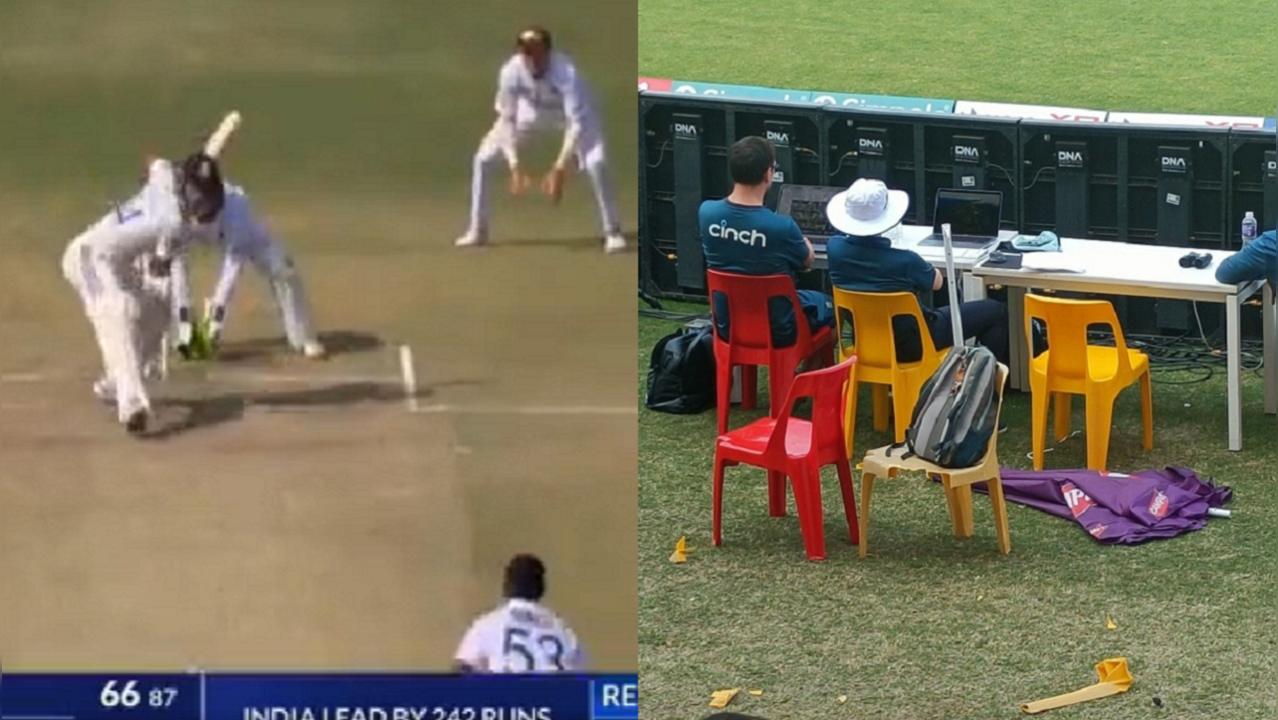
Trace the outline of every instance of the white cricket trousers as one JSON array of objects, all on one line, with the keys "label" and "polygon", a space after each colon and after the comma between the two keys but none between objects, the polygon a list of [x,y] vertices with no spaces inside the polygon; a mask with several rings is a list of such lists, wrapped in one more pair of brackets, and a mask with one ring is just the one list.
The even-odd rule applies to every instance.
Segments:
[{"label": "white cricket trousers", "polygon": [[93,327],[102,357],[105,375],[115,390],[119,420],[123,423],[138,410],[150,410],[150,404],[143,381],[143,364],[156,358],[163,350],[162,336],[168,325],[168,309],[163,297],[157,296],[155,285],[148,288],[140,268],[136,264],[109,257],[94,246],[92,230],[74,240],[63,255],[62,266],[64,275],[80,296],[87,316]]},{"label": "white cricket trousers", "polygon": [[[469,232],[480,234],[487,234],[489,223],[489,187],[492,174],[506,160],[501,149],[511,142],[520,148],[538,134],[563,131],[557,124],[519,123],[512,134],[506,126],[497,122],[481,142],[473,161],[471,215]],[[576,154],[578,169],[585,172],[590,179],[600,215],[604,236],[621,235],[621,226],[614,186],[607,167],[602,132],[584,132],[579,139]]]},{"label": "white cricket trousers", "polygon": [[[292,258],[278,242],[272,241],[266,244],[257,246],[247,255],[247,259],[268,282],[290,346],[295,350],[301,351],[307,343],[317,341],[309,299],[300,275]],[[216,305],[225,309],[229,308],[239,276],[238,271],[231,271],[231,265],[243,262],[246,258],[228,254],[224,259],[224,270],[211,300]]]}]

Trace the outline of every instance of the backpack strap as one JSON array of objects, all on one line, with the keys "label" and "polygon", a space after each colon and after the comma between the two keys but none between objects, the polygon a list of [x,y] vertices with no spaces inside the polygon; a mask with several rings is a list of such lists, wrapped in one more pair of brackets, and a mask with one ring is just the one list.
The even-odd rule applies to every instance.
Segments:
[{"label": "backpack strap", "polygon": [[[899,443],[894,443],[887,448],[885,453],[887,457],[891,457],[893,452],[901,449],[907,446],[907,442],[903,442]],[[906,459],[913,454],[908,452],[902,458]]]}]

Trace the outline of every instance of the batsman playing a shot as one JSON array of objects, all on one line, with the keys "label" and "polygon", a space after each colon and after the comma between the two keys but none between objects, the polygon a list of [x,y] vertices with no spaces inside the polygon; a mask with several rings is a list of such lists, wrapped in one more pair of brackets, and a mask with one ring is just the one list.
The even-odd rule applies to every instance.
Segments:
[{"label": "batsman playing a shot", "polygon": [[[222,272],[213,295],[207,303],[202,335],[212,349],[220,342],[226,320],[226,312],[245,262],[251,262],[268,282],[274,301],[280,313],[290,347],[309,358],[316,359],[325,357],[325,349],[318,339],[313,327],[309,302],[292,258],[255,217],[248,198],[242,188],[227,182],[224,186],[225,202],[220,212],[212,219],[188,226],[184,230],[184,239],[188,244],[202,243],[221,247],[224,253]],[[176,347],[184,357],[191,357],[196,330],[191,309],[189,271],[185,258],[178,257],[173,263],[172,282],[172,299],[177,328]]]},{"label": "batsman playing a shot", "polygon": [[519,150],[533,135],[563,130],[563,143],[557,159],[542,181],[542,189],[556,204],[560,200],[570,160],[590,178],[601,217],[607,252],[622,252],[625,248],[614,189],[607,167],[601,123],[587,85],[568,56],[553,48],[550,32],[536,27],[518,36],[516,53],[501,68],[496,99],[497,120],[481,143],[473,162],[471,218],[469,228],[455,243],[460,248],[487,244],[489,212],[488,181],[499,160],[504,158],[510,169],[510,192],[522,194],[532,182],[520,164]]},{"label": "batsman playing a shot", "polygon": [[215,160],[202,152],[189,156],[177,170],[168,161],[160,160],[150,163],[146,184],[134,197],[114,209],[70,243],[62,259],[63,274],[79,295],[93,327],[103,359],[104,375],[93,387],[100,398],[115,399],[119,420],[133,435],[145,431],[151,406],[143,383],[144,366],[156,367],[162,347],[160,339],[167,324],[168,313],[154,311],[157,297],[147,275],[165,276],[173,259],[184,249],[183,236],[187,224],[211,221],[221,209],[224,199],[222,180]]}]

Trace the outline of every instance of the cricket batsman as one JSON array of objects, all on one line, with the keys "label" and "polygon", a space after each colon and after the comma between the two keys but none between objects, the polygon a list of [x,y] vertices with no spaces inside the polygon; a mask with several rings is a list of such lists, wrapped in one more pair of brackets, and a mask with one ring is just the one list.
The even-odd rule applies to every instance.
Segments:
[{"label": "cricket batsman", "polygon": [[115,399],[119,420],[132,435],[144,433],[151,410],[143,380],[145,365],[154,366],[163,347],[160,338],[168,324],[168,313],[156,314],[154,286],[147,276],[167,276],[172,260],[182,253],[184,228],[191,223],[208,222],[217,215],[225,199],[217,161],[202,152],[188,156],[178,169],[164,159],[150,163],[145,186],[127,202],[120,204],[71,242],[62,259],[63,274],[81,298],[103,357],[104,375],[93,387],[100,398]]},{"label": "cricket batsman", "polygon": [[309,301],[300,276],[291,257],[255,217],[247,195],[241,187],[227,182],[222,190],[225,200],[220,212],[213,218],[186,226],[183,238],[190,244],[201,243],[220,247],[224,254],[221,274],[212,297],[206,304],[206,314],[202,328],[195,328],[191,305],[189,271],[185,258],[176,258],[173,264],[172,281],[173,310],[177,326],[176,347],[185,358],[193,357],[197,332],[211,349],[216,349],[224,330],[228,308],[244,264],[252,263],[268,283],[283,324],[290,347],[308,358],[321,359],[327,353],[314,331]]},{"label": "cricket batsman", "polygon": [[560,201],[570,162],[590,178],[601,215],[605,251],[611,253],[625,251],[615,192],[607,167],[601,122],[589,88],[568,56],[554,47],[550,33],[542,28],[531,28],[517,37],[517,51],[500,69],[496,102],[497,120],[481,143],[473,162],[471,214],[469,228],[454,244],[460,247],[481,246],[488,242],[489,199],[487,187],[490,177],[500,160],[504,159],[510,170],[510,192],[518,195],[527,190],[532,182],[520,163],[519,150],[533,136],[548,132],[563,131],[562,147],[552,167],[542,180],[542,189],[556,204]]}]

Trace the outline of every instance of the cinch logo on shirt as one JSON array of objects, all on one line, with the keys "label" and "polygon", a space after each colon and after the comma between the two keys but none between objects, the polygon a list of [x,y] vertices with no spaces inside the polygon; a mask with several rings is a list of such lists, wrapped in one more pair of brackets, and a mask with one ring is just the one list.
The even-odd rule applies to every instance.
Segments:
[{"label": "cinch logo on shirt", "polygon": [[1169,500],[1163,491],[1159,490],[1151,500],[1148,510],[1151,515],[1158,518],[1162,518],[1167,515],[1169,508]]},{"label": "cinch logo on shirt", "polygon": [[1100,538],[1107,529],[1107,525],[1098,523],[1092,526],[1088,531],[1093,537]]},{"label": "cinch logo on shirt", "polygon": [[1071,483],[1066,482],[1062,487],[1066,502],[1075,518],[1079,517],[1084,512],[1095,504],[1090,497],[1085,494],[1082,490],[1077,488]]},{"label": "cinch logo on shirt", "polygon": [[767,238],[765,234],[755,230],[741,231],[728,227],[726,220],[719,223],[710,225],[708,230],[711,237],[738,241],[749,246],[753,247],[757,241],[761,247],[766,247]]}]

